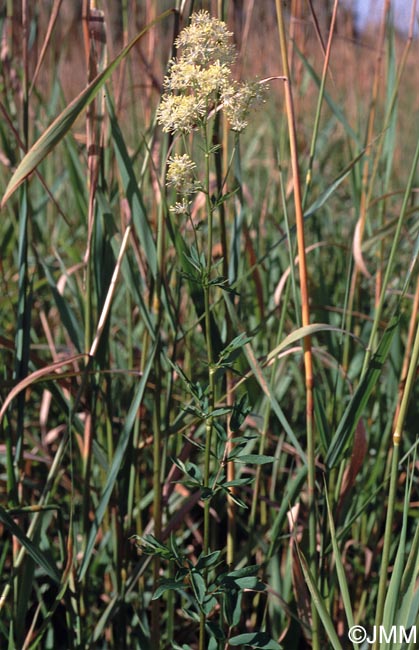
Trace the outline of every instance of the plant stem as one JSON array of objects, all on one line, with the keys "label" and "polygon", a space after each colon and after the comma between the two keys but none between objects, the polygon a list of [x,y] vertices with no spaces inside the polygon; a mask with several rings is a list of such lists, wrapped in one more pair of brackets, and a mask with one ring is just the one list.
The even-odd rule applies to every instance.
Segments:
[{"label": "plant stem", "polygon": [[[382,624],[387,590],[387,578],[392,537],[393,518],[395,512],[400,444],[408,405],[410,399],[416,376],[419,357],[419,324],[416,330],[415,339],[404,391],[393,435],[393,452],[390,481],[386,521],[382,559],[380,570],[380,577],[377,601],[377,606],[375,624],[378,628]],[[378,650],[378,642],[377,640],[372,650]]]},{"label": "plant stem", "polygon": [[[303,327],[308,326],[310,322],[309,299],[305,250],[304,223],[297,145],[295,117],[288,60],[286,39],[282,7],[282,1],[276,0],[277,19],[280,45],[285,81],[285,93],[292,171],[299,261],[302,322]],[[313,376],[311,342],[310,337],[306,336],[303,341],[306,393],[306,425],[308,476],[309,539],[310,568],[315,581],[317,583],[316,540],[315,491],[315,448],[313,418],[314,405],[313,400]],[[317,609],[313,599],[311,605],[312,615],[312,642],[314,650],[319,650],[320,646],[319,635],[319,619]]]},{"label": "plant stem", "polygon": [[[208,227],[207,252],[205,274],[203,286],[205,317],[205,328],[208,370],[208,414],[205,424],[205,447],[204,470],[204,488],[209,487],[211,453],[213,424],[212,413],[214,409],[215,397],[214,398],[215,387],[213,347],[211,333],[210,286],[212,267],[213,229],[213,208],[210,198],[210,162],[209,145],[210,139],[205,125],[204,132],[205,158],[205,184],[204,188],[206,200],[207,221]],[[210,530],[210,510],[211,500],[206,498],[204,506],[203,554],[207,554],[209,550]],[[201,611],[200,622],[199,650],[205,650],[205,614]],[[205,580],[207,580],[207,572],[205,572]]]}]

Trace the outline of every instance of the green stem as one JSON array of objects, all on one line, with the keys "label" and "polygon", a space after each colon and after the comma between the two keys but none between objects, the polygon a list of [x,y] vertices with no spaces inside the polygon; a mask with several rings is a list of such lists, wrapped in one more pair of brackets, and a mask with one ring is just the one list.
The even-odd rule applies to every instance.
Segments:
[{"label": "green stem", "polygon": [[[158,216],[157,237],[157,269],[155,299],[154,306],[156,313],[156,337],[159,343],[155,359],[155,400],[153,420],[153,498],[154,532],[155,537],[160,541],[162,530],[162,498],[161,489],[162,455],[161,449],[162,445],[161,420],[162,390],[162,374],[160,344],[160,327],[163,314],[161,300],[164,265],[164,220],[163,205],[160,205]],[[160,605],[159,600],[152,600],[152,617],[151,634],[152,648],[160,648],[160,630],[161,626],[160,615]],[[160,559],[157,555],[153,560],[153,577],[154,589],[158,585],[160,570]]]},{"label": "green stem", "polygon": [[401,210],[393,240],[391,249],[388,261],[386,265],[379,303],[377,307],[373,324],[370,336],[369,343],[365,356],[362,374],[366,372],[373,350],[373,345],[378,329],[385,301],[387,298],[387,289],[393,269],[395,261],[399,252],[399,245],[400,237],[405,218],[409,204],[419,158],[419,139],[418,139],[406,189],[403,199]]},{"label": "green stem", "polygon": [[[206,418],[205,431],[204,487],[209,487],[210,467],[212,440],[213,421],[211,413],[214,409],[215,395],[214,361],[212,340],[211,335],[210,290],[210,283],[212,268],[213,224],[213,208],[210,198],[210,165],[209,142],[211,142],[205,126],[204,133],[205,155],[205,190],[208,230],[207,253],[206,265],[203,290],[204,294],[205,324],[208,370],[208,417]],[[204,506],[204,519],[203,552],[205,554],[209,553],[210,526],[210,508],[211,500],[206,498]],[[200,621],[199,650],[205,650],[205,614],[201,611]],[[205,579],[207,582],[207,573],[205,573]]]},{"label": "green stem", "polygon": [[[418,325],[404,391],[393,436],[393,454],[390,481],[386,523],[382,559],[380,570],[380,577],[377,602],[375,625],[378,626],[382,625],[385,602],[387,591],[387,578],[392,537],[393,518],[395,509],[398,474],[399,452],[402,433],[408,405],[416,377],[419,354],[419,325]],[[378,641],[374,646],[373,650],[378,650]]]}]

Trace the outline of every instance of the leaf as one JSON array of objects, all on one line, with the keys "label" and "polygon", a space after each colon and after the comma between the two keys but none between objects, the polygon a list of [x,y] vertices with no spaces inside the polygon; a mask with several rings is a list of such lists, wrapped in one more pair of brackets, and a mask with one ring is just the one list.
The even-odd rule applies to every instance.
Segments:
[{"label": "leaf", "polygon": [[317,586],[310,571],[306,560],[298,546],[296,546],[302,570],[304,574],[304,577],[314,603],[332,646],[336,650],[343,650],[336,632],[334,625],[323,601],[323,598],[319,591]]},{"label": "leaf", "polygon": [[401,597],[397,617],[396,624],[407,629],[411,628],[415,623],[418,614],[419,604],[419,589],[415,593],[417,575],[419,570],[419,526],[416,526],[415,533],[404,572],[400,589],[400,593]]},{"label": "leaf", "polygon": [[181,592],[185,593],[185,587],[183,583],[168,579],[161,579],[160,583],[153,593],[152,600],[156,600],[162,596],[166,591],[174,591]]},{"label": "leaf", "polygon": [[236,589],[226,590],[222,602],[223,609],[223,613],[225,620],[229,627],[234,627],[238,625],[240,621],[242,611],[241,604],[242,606],[243,593]]},{"label": "leaf", "polygon": [[249,477],[245,478],[235,479],[233,480],[224,482],[220,485],[224,488],[233,487],[237,487],[245,485],[249,485],[256,479],[253,477]]},{"label": "leaf", "polygon": [[230,420],[230,428],[233,433],[239,430],[245,419],[251,410],[251,408],[248,402],[248,397],[247,393],[244,393],[239,400],[234,403],[232,412]]},{"label": "leaf", "polygon": [[67,133],[79,115],[95,97],[116,68],[143,36],[156,24],[170,15],[174,10],[169,9],[147,25],[120,53],[109,65],[106,69],[97,76],[62,112],[44,132],[41,136],[25,155],[12,176],[8,184],[1,203],[2,208],[16,190]]},{"label": "leaf", "polygon": [[268,362],[276,358],[283,350],[297,341],[317,333],[327,331],[331,331],[348,334],[352,336],[359,342],[361,343],[360,339],[343,329],[338,327],[323,323],[318,323],[299,328],[291,333],[277,346],[267,355],[266,361]]},{"label": "leaf", "polygon": [[47,264],[41,259],[41,263],[43,267],[45,275],[49,285],[60,315],[61,321],[78,352],[81,352],[82,348],[83,335],[79,324],[80,320],[73,311],[68,300],[60,293],[52,274]]},{"label": "leaf", "polygon": [[[382,624],[385,630],[391,630],[397,619],[397,606],[402,595],[401,588],[405,559],[407,536],[407,528],[409,507],[412,485],[412,477],[408,475],[408,480],[406,481],[403,513],[401,530],[398,537],[397,550],[390,581],[387,590],[385,601]],[[382,643],[382,650],[399,650],[399,645],[392,646]]]},{"label": "leaf", "polygon": [[218,561],[222,551],[215,551],[206,555],[201,555],[198,560],[196,564],[196,569],[200,570],[214,566]]},{"label": "leaf", "polygon": [[199,603],[202,604],[204,600],[206,593],[206,588],[205,581],[203,577],[200,572],[193,570],[190,575],[191,582],[193,586],[195,594]]},{"label": "leaf", "polygon": [[[252,348],[251,343],[246,343],[243,349],[245,355],[259,385],[269,400],[272,409],[285,431],[287,435],[298,452],[304,463],[307,463],[306,455],[298,441],[285,415],[273,393],[264,375],[261,367]],[[233,325],[238,330],[243,331],[235,310],[227,295],[224,295],[225,303]]]},{"label": "leaf", "polygon": [[125,424],[117,445],[99,504],[95,512],[95,517],[91,527],[78,576],[79,580],[82,580],[87,570],[93,550],[96,537],[110,499],[131,435],[132,430],[142,401],[149,375],[153,364],[157,348],[155,343],[148,360],[126,419]]},{"label": "leaf", "polygon": [[[344,127],[347,134],[350,137],[360,146],[362,145],[359,137],[349,124],[344,114],[338,105],[334,102],[329,94],[325,90],[324,97],[331,110]],[[294,47],[299,57],[301,58],[309,73],[318,87],[319,89],[321,85],[321,79],[296,45],[294,40]]]},{"label": "leaf", "polygon": [[[333,548],[333,552],[336,565],[336,569],[340,591],[349,628],[354,627],[354,619],[346,574],[337,541],[336,532],[333,519],[327,492],[326,488],[323,494],[325,494],[328,516],[329,520],[330,534]],[[358,650],[358,644],[354,642],[354,646],[355,650]]]},{"label": "leaf", "polygon": [[87,354],[79,354],[51,364],[45,367],[35,371],[26,377],[15,386],[13,388],[8,394],[2,405],[0,412],[0,423],[3,418],[6,411],[12,400],[25,389],[34,383],[41,380],[52,379],[57,379],[57,377],[54,373],[66,365],[71,364],[84,358],[87,362],[89,358]]},{"label": "leaf", "polygon": [[115,151],[117,163],[123,189],[131,210],[132,218],[142,246],[145,252],[148,265],[154,278],[156,278],[158,268],[156,245],[152,233],[151,228],[146,216],[146,211],[143,200],[125,142],[118,123],[110,97],[107,97],[107,104],[110,121],[112,139]]},{"label": "leaf", "polygon": [[321,395],[319,390],[315,387],[313,392],[314,402],[314,413],[316,425],[317,430],[319,431],[319,435],[323,450],[323,453],[325,453],[329,447],[331,440],[331,434],[327,419],[326,413],[324,407]]},{"label": "leaf", "polygon": [[247,645],[253,648],[262,648],[266,650],[282,650],[282,646],[281,646],[275,641],[271,639],[267,633],[263,632],[256,632],[252,633],[247,633],[238,635],[230,638],[228,642],[232,646],[243,646]]},{"label": "leaf", "polygon": [[376,352],[372,357],[367,369],[349,403],[343,415],[332,441],[325,459],[326,465],[330,468],[334,467],[340,460],[348,445],[351,437],[362,414],[366,404],[382,372],[382,368],[390,350],[392,340],[399,323],[401,313],[397,313],[391,320],[389,325],[385,331]]},{"label": "leaf", "polygon": [[27,552],[36,563],[43,568],[47,575],[56,583],[60,584],[60,577],[58,572],[47,557],[20,528],[4,508],[0,505],[0,520],[12,535],[16,537],[22,546],[24,546]]},{"label": "leaf", "polygon": [[355,164],[361,159],[365,152],[363,149],[345,168],[335,179],[331,184],[305,212],[304,214],[304,218],[308,218],[314,214],[326,203],[329,198],[335,191],[352,170]]},{"label": "leaf", "polygon": [[275,461],[275,457],[259,454],[246,454],[234,459],[236,463],[262,465],[272,463]]}]

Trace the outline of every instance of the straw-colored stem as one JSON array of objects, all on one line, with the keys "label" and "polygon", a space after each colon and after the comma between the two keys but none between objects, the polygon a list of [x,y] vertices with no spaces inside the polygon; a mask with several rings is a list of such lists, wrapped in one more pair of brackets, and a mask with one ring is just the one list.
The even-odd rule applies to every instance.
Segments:
[{"label": "straw-colored stem", "polygon": [[412,307],[412,311],[410,319],[409,328],[405,346],[405,352],[400,376],[398,401],[394,418],[394,426],[395,428],[398,418],[401,404],[403,397],[405,384],[409,367],[409,363],[416,327],[419,308],[419,278],[418,278]]},{"label": "straw-colored stem", "polygon": [[330,60],[332,43],[337,14],[338,0],[335,0],[333,10],[329,33],[329,37],[326,50],[320,87],[317,105],[310,150],[309,163],[306,175],[304,194],[302,204],[304,210],[305,207],[312,179],[312,171],[315,155],[319,129],[321,112],[321,108],[323,103],[325,88]]},{"label": "straw-colored stem", "polygon": [[[289,135],[292,171],[299,263],[302,323],[303,327],[309,325],[310,321],[309,298],[305,249],[304,224],[297,145],[295,118],[291,85],[287,55],[287,48],[282,6],[281,0],[276,0],[277,19],[285,85],[285,96]],[[310,337],[305,337],[303,341],[306,392],[306,423],[307,445],[309,528],[310,569],[315,580],[317,582],[316,540],[315,491],[315,449],[313,419],[313,376],[311,342]],[[314,650],[318,650],[320,646],[319,635],[319,620],[317,611],[314,601],[312,601],[312,641]]]}]

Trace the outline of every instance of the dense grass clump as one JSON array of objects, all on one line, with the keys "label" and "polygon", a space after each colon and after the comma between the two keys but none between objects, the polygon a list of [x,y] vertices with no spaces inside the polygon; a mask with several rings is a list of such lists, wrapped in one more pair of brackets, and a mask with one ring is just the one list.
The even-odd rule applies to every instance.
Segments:
[{"label": "dense grass clump", "polygon": [[234,647],[276,649],[365,648],[369,637],[374,648],[413,648],[419,610],[416,451],[419,286],[418,282],[417,173],[418,158],[416,40],[395,35],[387,8],[374,35],[355,38],[349,15],[335,2],[304,13],[301,3],[175,2],[131,2],[115,13],[114,3],[33,5],[9,3],[2,18],[1,120],[1,300],[0,487],[0,648],[225,650]]}]

